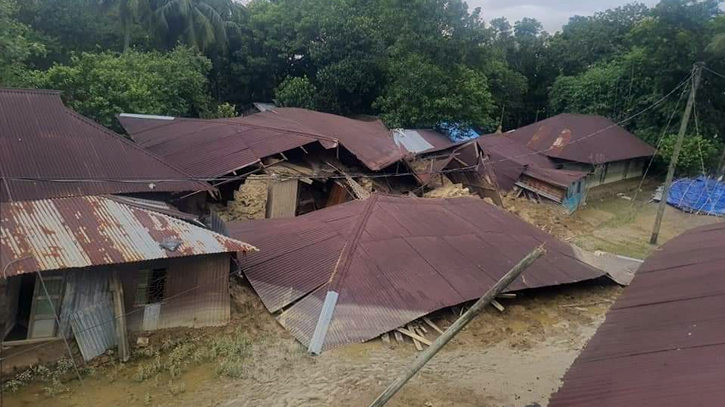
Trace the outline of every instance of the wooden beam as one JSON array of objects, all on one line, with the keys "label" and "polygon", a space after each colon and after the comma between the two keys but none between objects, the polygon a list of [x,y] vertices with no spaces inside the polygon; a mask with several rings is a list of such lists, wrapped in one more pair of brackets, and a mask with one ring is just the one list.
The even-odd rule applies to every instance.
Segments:
[{"label": "wooden beam", "polygon": [[424,316],[423,321],[440,334],[442,334],[445,332],[439,328],[430,318]]},{"label": "wooden beam", "polygon": [[[502,292],[515,280],[536,260],[545,253],[543,246],[539,246],[518,263],[492,287],[462,316],[442,335],[406,368],[402,374],[371,403],[369,407],[382,407],[429,361],[485,308],[496,296]],[[399,327],[398,331],[403,333]]]},{"label": "wooden beam", "polygon": [[123,288],[119,278],[117,270],[113,270],[110,282],[110,290],[112,291],[115,319],[115,324],[118,346],[118,352],[120,360],[124,362],[128,361],[130,357],[130,353],[127,333],[126,318],[124,303],[124,299]]},{"label": "wooden beam", "polygon": [[490,304],[500,312],[504,312],[505,310],[505,309],[498,301],[494,300],[492,300]]},{"label": "wooden beam", "polygon": [[404,343],[404,339],[401,333],[397,331],[393,331],[394,336],[397,342],[400,343]]},{"label": "wooden beam", "polygon": [[399,328],[395,330],[411,338],[429,346],[433,343],[432,342],[421,336],[407,329],[403,328]]}]

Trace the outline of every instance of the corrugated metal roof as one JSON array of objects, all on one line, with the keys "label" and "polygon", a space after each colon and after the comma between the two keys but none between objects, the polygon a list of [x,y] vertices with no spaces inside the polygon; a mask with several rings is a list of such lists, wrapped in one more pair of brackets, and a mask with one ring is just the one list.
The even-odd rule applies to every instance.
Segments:
[{"label": "corrugated metal roof", "polygon": [[[0,188],[0,201],[40,199],[58,197],[126,193],[212,190],[210,186],[204,182],[184,181],[190,178],[188,174],[162,160],[161,158],[65,107],[61,100],[58,92],[38,90],[0,89],[0,175],[3,179]],[[41,179],[67,180],[71,179],[108,180],[103,182],[50,182]],[[142,180],[148,182],[119,182],[122,180]],[[163,182],[159,180],[175,180],[172,182]]]},{"label": "corrugated metal roof", "polygon": [[404,148],[411,153],[417,153],[432,149],[435,147],[431,144],[416,131],[415,130],[397,129],[393,131],[393,138],[397,146]]},{"label": "corrugated metal roof", "polygon": [[580,180],[588,175],[586,172],[556,169],[548,169],[537,167],[527,167],[523,173],[529,176],[564,188],[568,188],[572,182]]},{"label": "corrugated metal roof", "polygon": [[369,200],[348,202],[292,219],[270,220],[229,224],[230,235],[254,242],[262,251],[245,256],[241,263],[242,268],[267,308],[273,312],[284,309],[278,320],[304,344],[309,344],[327,291],[333,286],[339,296],[323,349],[328,349],[350,343],[366,341],[438,309],[478,298],[517,262],[537,246],[546,241],[547,255],[536,262],[525,275],[511,286],[513,290],[569,283],[600,277],[604,273],[576,259],[571,247],[509,213],[478,199],[463,198],[442,200],[373,195]]},{"label": "corrugated metal roof", "polygon": [[499,135],[485,135],[476,139],[479,145],[490,158],[491,164],[497,179],[500,189],[504,191],[511,190],[526,168],[535,167],[546,169],[555,169],[556,165],[546,156],[538,153],[517,141],[507,136]]},{"label": "corrugated metal roof", "polygon": [[130,135],[142,146],[174,163],[188,172],[197,176],[219,176],[256,163],[265,157],[317,142],[326,148],[334,148],[339,144],[349,151],[371,170],[377,171],[401,159],[408,152],[397,147],[391,136],[391,132],[379,121],[363,121],[297,108],[277,108],[239,118],[210,120],[177,118],[171,121],[119,116],[119,120]]},{"label": "corrugated metal roof", "polygon": [[629,286],[607,314],[605,321],[565,376],[563,387],[552,397],[549,407],[609,407],[714,406],[721,405],[725,399],[725,225],[721,223],[691,230],[668,242],[645,261]]},{"label": "corrugated metal roof", "polygon": [[549,157],[592,164],[598,164],[641,157],[653,156],[655,150],[651,146],[605,117],[592,115],[566,114],[561,114],[509,132],[507,136]]},{"label": "corrugated metal roof", "polygon": [[[128,263],[147,260],[217,253],[255,250],[251,245],[223,236],[167,215],[131,206],[100,196],[80,197],[5,203],[0,203],[0,248],[1,252],[0,265],[5,272],[6,277],[25,273],[108,264]],[[170,240],[182,243],[175,251],[166,250],[159,245]]]}]

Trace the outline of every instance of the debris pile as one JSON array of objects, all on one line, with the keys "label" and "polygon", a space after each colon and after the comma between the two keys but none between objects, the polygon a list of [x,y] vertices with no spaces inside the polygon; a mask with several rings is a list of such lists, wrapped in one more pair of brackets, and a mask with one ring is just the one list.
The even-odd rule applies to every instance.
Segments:
[{"label": "debris pile", "polygon": [[226,206],[222,205],[212,205],[212,210],[218,214],[224,221],[230,221],[237,220],[242,221],[249,220],[264,219],[266,215],[266,211],[268,191],[268,182],[265,175],[250,175],[234,194],[234,199],[229,201]]},{"label": "debris pile", "polygon": [[478,198],[478,196],[470,191],[469,188],[464,187],[463,184],[454,184],[446,179],[443,186],[424,193],[424,198],[448,198],[469,197],[473,197]]}]

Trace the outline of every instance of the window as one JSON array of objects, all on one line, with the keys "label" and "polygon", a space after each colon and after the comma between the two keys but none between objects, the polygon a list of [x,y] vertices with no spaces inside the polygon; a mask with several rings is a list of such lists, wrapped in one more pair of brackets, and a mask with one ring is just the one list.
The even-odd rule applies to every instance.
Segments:
[{"label": "window", "polygon": [[582,185],[582,181],[578,181],[577,184],[577,194],[580,194],[581,192]]},{"label": "window", "polygon": [[167,274],[167,270],[164,268],[158,268],[156,269],[144,269],[139,271],[138,276],[138,281],[136,291],[134,304],[139,306],[157,303],[162,301],[164,296],[165,284]]}]

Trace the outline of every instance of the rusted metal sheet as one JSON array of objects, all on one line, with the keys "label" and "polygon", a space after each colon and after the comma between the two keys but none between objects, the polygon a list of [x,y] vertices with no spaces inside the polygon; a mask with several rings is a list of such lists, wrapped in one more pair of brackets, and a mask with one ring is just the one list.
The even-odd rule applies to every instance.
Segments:
[{"label": "rusted metal sheet", "polygon": [[722,404],[725,394],[725,275],[725,224],[717,224],[691,230],[670,241],[646,260],[629,286],[607,314],[606,319],[564,378],[564,385],[550,400],[549,407],[568,407],[713,406]]},{"label": "rusted metal sheet", "polygon": [[172,120],[148,119],[119,116],[119,121],[140,145],[158,154],[188,172],[197,176],[217,177],[259,162],[262,158],[314,143],[319,143],[326,149],[336,148],[339,144],[349,151],[371,170],[377,171],[401,159],[407,152],[396,145],[389,130],[379,121],[362,121],[335,115],[296,108],[276,108],[271,110],[239,118],[206,120],[176,118]]},{"label": "rusted metal sheet", "polygon": [[585,172],[565,170],[540,168],[541,167],[527,167],[524,171],[524,175],[542,181],[567,189],[572,183],[585,178],[589,174]]},{"label": "rusted metal sheet", "polygon": [[335,291],[339,296],[323,348],[328,349],[351,343],[366,341],[438,309],[478,298],[515,264],[535,247],[546,241],[547,255],[537,261],[525,275],[510,287],[515,290],[569,283],[595,278],[605,274],[576,259],[572,247],[500,209],[481,200],[468,198],[438,200],[376,195],[367,200],[349,202],[291,219],[229,224],[230,235],[254,242],[262,250],[242,258],[241,267],[269,310],[275,312],[284,309],[278,320],[307,346],[315,329],[327,291]]},{"label": "rusted metal sheet", "polygon": [[60,197],[124,193],[213,190],[208,184],[189,180],[188,174],[166,162],[156,155],[65,107],[57,91],[0,89],[0,176],[0,201],[14,201]]},{"label": "rusted metal sheet", "polygon": [[128,313],[127,322],[129,331],[155,330],[179,327],[190,327],[221,326],[227,324],[230,318],[229,274],[230,270],[230,255],[222,253],[212,255],[170,259],[166,261],[157,260],[141,266],[147,268],[165,267],[167,272],[164,290],[164,302],[146,305],[138,305],[134,303],[139,266],[119,273],[124,287],[124,304]]},{"label": "rusted metal sheet", "polygon": [[499,188],[503,191],[510,191],[527,168],[555,169],[556,165],[547,157],[504,135],[486,135],[480,137],[476,140],[483,151],[489,156],[491,165],[496,176]]},{"label": "rusted metal sheet", "polygon": [[561,114],[515,130],[506,134],[506,136],[524,145],[549,157],[591,164],[598,164],[635,158],[652,156],[655,152],[654,148],[605,117],[592,115],[566,114]]},{"label": "rusted metal sheet", "polygon": [[[0,249],[2,253],[0,264],[6,271],[5,277],[26,273],[97,265],[135,262],[154,259],[191,256],[205,254],[255,250],[252,246],[226,237],[167,215],[127,205],[99,196],[46,200],[0,203]],[[181,243],[176,250],[167,250],[160,245],[166,242]]]}]

